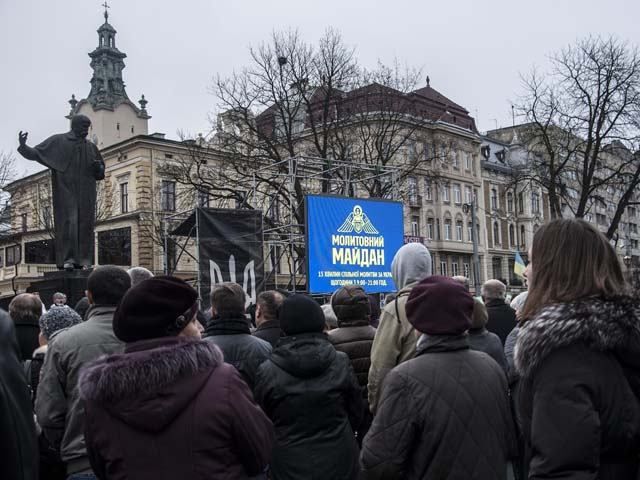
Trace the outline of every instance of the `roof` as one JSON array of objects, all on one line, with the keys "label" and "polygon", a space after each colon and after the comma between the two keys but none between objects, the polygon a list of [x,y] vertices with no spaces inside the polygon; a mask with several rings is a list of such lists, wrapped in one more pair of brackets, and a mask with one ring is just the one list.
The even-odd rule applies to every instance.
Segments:
[{"label": "roof", "polygon": [[431,87],[428,85],[411,93],[424,97],[428,99],[456,109],[462,110],[466,113],[469,113],[465,108],[454,102],[436,90]]}]

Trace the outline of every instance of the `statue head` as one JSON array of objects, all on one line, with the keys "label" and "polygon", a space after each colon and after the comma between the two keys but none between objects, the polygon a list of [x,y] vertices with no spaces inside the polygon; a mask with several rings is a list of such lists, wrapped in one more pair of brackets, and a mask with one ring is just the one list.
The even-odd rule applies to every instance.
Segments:
[{"label": "statue head", "polygon": [[91,123],[90,119],[86,116],[82,115],[74,115],[71,120],[71,129],[78,138],[86,138],[88,134]]}]

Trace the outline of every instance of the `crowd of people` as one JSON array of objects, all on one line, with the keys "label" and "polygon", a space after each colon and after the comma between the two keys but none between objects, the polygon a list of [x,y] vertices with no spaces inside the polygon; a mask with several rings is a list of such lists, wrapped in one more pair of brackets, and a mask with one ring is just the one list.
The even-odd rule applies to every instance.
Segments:
[{"label": "crowd of people", "polygon": [[200,312],[198,294],[187,282],[171,276],[155,276],[144,268],[95,267],[88,279],[86,297],[71,309],[62,293],[46,311],[37,295],[23,294],[12,299],[8,314],[0,311],[0,438],[2,479],[221,479],[330,480],[387,479],[566,479],[637,480],[640,470],[640,302],[625,281],[615,250],[602,234],[582,220],[555,220],[541,227],[535,234],[526,271],[527,289],[508,304],[505,285],[496,279],[485,282],[478,298],[471,295],[467,278],[432,275],[431,254],[423,244],[405,244],[395,255],[391,268],[397,291],[387,297],[383,307],[359,286],[349,285],[337,289],[324,306],[310,296],[278,290],[262,292],[248,309],[245,291],[235,283],[216,284],[210,293],[210,311]]}]

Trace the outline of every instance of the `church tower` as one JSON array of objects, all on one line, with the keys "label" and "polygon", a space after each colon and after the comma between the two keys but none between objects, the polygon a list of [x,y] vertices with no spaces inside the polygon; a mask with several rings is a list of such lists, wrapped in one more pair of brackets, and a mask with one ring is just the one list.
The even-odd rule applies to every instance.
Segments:
[{"label": "church tower", "polygon": [[71,108],[68,118],[78,114],[84,115],[90,118],[92,123],[89,138],[101,149],[137,135],[148,135],[148,122],[149,116],[146,109],[147,101],[143,94],[139,102],[139,108],[131,101],[127,95],[122,75],[126,55],[116,47],[116,30],[108,21],[108,6],[105,1],[104,22],[97,31],[98,35],[98,46],[93,52],[89,53],[93,75],[91,79],[91,89],[87,98],[77,101],[74,94],[69,101]]}]

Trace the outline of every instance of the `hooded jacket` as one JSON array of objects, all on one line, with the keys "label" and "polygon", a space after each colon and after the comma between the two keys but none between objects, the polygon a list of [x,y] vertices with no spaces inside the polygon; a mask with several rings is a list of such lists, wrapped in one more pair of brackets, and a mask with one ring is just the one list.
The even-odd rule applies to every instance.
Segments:
[{"label": "hooded jacket", "polygon": [[99,479],[119,480],[130,479],[246,479],[263,471],[268,463],[273,439],[272,424],[253,400],[250,390],[234,367],[224,363],[221,351],[212,343],[174,337],[129,343],[125,353],[102,358],[89,366],[81,375],[80,390],[86,405],[86,441],[93,469]]},{"label": "hooded jacket", "polygon": [[277,444],[274,450],[271,465],[272,478],[276,480],[350,480],[356,478],[358,470],[358,448],[353,432],[361,422],[363,407],[361,391],[346,354],[336,351],[323,333],[309,333],[282,338],[269,359],[261,365],[257,376],[255,392],[256,399],[274,423]]},{"label": "hooded jacket", "polygon": [[84,439],[84,408],[79,396],[77,385],[78,377],[81,367],[105,354],[120,353],[125,346],[114,334],[112,324],[115,306],[93,305],[87,313],[87,321],[60,332],[49,344],[42,369],[35,406],[38,422],[50,442],[56,446],[61,440],[60,450],[62,459],[68,464],[68,474],[89,470],[89,464]]},{"label": "hooded jacket", "polygon": [[515,351],[515,365],[521,377],[518,408],[528,452],[529,478],[542,479],[558,478],[596,480],[635,480],[638,472],[640,445],[640,405],[637,398],[640,393],[640,304],[626,296],[608,299],[592,297],[572,303],[551,305],[545,308],[534,318],[519,327]]},{"label": "hooded jacket", "polygon": [[509,402],[505,375],[499,366],[486,354],[470,350],[466,335],[455,336],[443,335],[434,336],[424,335],[421,340],[416,357],[398,366],[389,373],[373,423],[363,443],[361,462],[368,480],[439,480],[456,479],[505,480],[507,471],[507,460],[515,455],[515,437]]},{"label": "hooded jacket", "polygon": [[423,244],[411,243],[400,248],[392,261],[392,274],[398,293],[395,299],[383,308],[371,350],[371,365],[368,378],[368,395],[370,411],[375,414],[378,399],[384,378],[391,369],[414,356],[419,334],[408,321],[405,308],[408,297],[412,287],[419,282],[432,274],[432,264],[430,252]]}]

